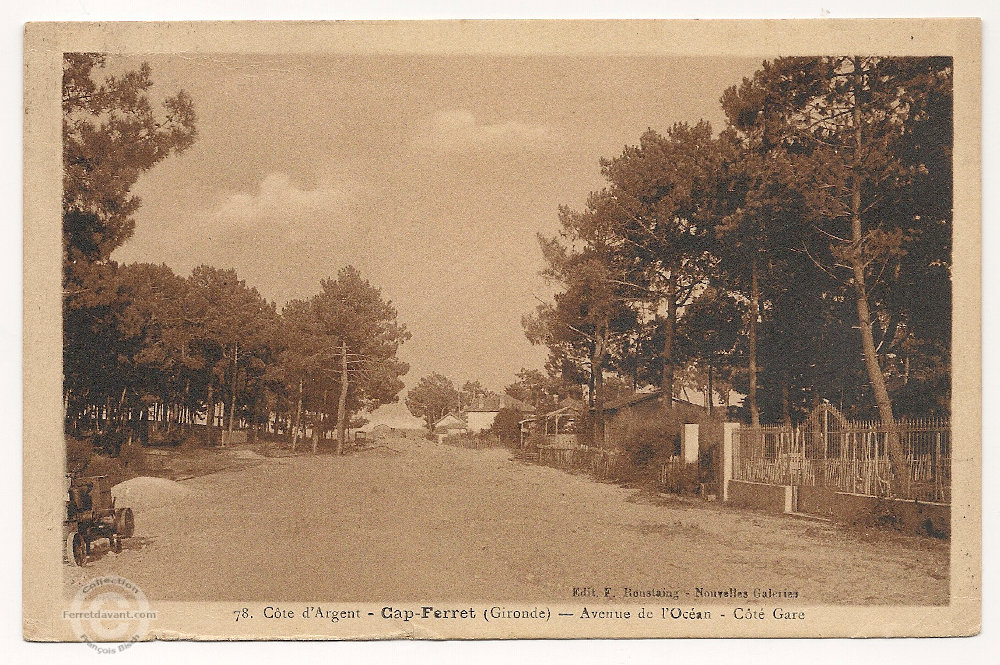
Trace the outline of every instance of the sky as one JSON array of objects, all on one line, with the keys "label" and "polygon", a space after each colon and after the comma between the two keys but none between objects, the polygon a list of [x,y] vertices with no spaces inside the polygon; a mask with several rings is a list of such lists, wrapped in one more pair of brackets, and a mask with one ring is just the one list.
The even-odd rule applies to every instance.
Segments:
[{"label": "sky", "polygon": [[[724,120],[718,101],[724,89],[756,71],[761,58],[554,56],[249,56],[184,54],[121,59],[108,63],[112,69],[133,68],[143,60],[151,64],[155,100],[185,89],[194,100],[199,135],[193,147],[160,163],[142,176],[133,191],[142,198],[134,236],[112,255],[116,261],[165,263],[182,276],[201,264],[232,269],[280,308],[291,298],[308,298],[320,290],[319,282],[351,263],[391,301],[413,336],[398,354],[410,365],[407,388],[435,370],[460,383],[472,379],[500,392],[521,367],[542,368],[547,350],[531,346],[522,332],[521,317],[554,292],[538,273],[544,267],[536,236],[558,231],[557,206],[584,207],[587,194],[603,186],[598,159],[618,154],[649,128],[664,131],[674,123],[707,119],[718,132]],[[372,419],[389,422],[406,419],[401,400]]]}]

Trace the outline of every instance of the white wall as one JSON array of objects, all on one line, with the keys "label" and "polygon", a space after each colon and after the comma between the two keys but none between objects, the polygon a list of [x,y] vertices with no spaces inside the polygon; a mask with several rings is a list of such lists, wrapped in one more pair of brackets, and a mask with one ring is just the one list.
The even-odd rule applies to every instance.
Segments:
[{"label": "white wall", "polygon": [[466,412],[468,428],[469,432],[478,432],[489,429],[492,425],[498,412]]}]

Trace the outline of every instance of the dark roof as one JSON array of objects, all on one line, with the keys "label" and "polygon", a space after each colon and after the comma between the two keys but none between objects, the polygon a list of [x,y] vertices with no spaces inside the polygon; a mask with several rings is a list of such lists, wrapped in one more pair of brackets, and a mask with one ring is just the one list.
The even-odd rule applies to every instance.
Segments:
[{"label": "dark roof", "polygon": [[519,411],[523,413],[532,413],[536,410],[534,406],[507,395],[500,395],[500,404],[502,408],[507,408]]},{"label": "dark roof", "polygon": [[461,425],[457,424],[453,425],[455,427],[459,426],[464,427],[466,426],[465,420],[462,414],[453,412],[449,412],[449,413],[443,416],[437,421],[433,424],[433,428],[437,429],[439,424],[446,419],[452,417],[458,420]]},{"label": "dark roof", "polygon": [[[630,407],[654,399],[660,399],[663,390],[657,389],[649,392],[640,392],[605,404],[605,411],[616,411],[626,407]],[[672,404],[682,405],[682,404],[701,409],[706,408],[685,400],[673,398]]]},{"label": "dark roof", "polygon": [[605,405],[605,410],[617,410],[626,407],[635,405],[653,399],[658,399],[662,394],[662,390],[657,389],[649,392],[643,392],[637,393],[609,402]]},{"label": "dark roof", "polygon": [[463,411],[468,412],[498,412],[502,408],[509,408],[524,413],[530,413],[535,411],[534,407],[521,401],[506,395],[479,396]]},{"label": "dark roof", "polygon": [[544,420],[563,415],[580,415],[582,410],[573,406],[565,406],[544,414],[539,418]]}]

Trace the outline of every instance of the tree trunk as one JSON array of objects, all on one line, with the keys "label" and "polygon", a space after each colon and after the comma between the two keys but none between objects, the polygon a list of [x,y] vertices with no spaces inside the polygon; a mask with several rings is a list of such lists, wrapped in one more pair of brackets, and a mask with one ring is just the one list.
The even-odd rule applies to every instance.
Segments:
[{"label": "tree trunk", "polygon": [[760,419],[757,395],[757,339],[759,311],[758,254],[755,246],[751,262],[751,295],[748,332],[749,352],[749,385],[748,398],[751,420],[751,426],[755,428],[760,426]]},{"label": "tree trunk", "polygon": [[346,426],[347,422],[346,405],[348,390],[348,374],[347,351],[346,340],[342,338],[341,343],[341,388],[338,403],[338,428],[337,455],[343,454],[346,436]]},{"label": "tree trunk", "polygon": [[259,430],[261,425],[259,408],[259,395],[255,397],[252,403],[252,408],[250,416],[250,425],[252,436],[252,442],[257,444]]},{"label": "tree trunk", "polygon": [[593,380],[593,445],[601,447],[605,445],[603,371],[603,365],[606,352],[606,341],[607,331],[606,327],[599,327],[595,336],[591,364]]},{"label": "tree trunk", "polygon": [[231,397],[228,416],[227,437],[227,443],[232,443],[232,438],[237,391],[238,363],[239,345],[237,340],[234,346],[234,350],[232,368]]},{"label": "tree trunk", "polygon": [[300,427],[302,407],[303,395],[303,381],[300,377],[298,385],[298,395],[292,437],[292,452],[295,452]]},{"label": "tree trunk", "polygon": [[189,404],[190,406],[190,379],[187,379],[185,383],[184,398],[183,402],[182,417],[184,428],[185,431],[189,434],[191,430],[190,413]]},{"label": "tree trunk", "polygon": [[882,426],[886,431],[886,441],[892,474],[893,487],[898,495],[908,494],[909,474],[906,465],[905,453],[896,430],[892,404],[878,358],[872,330],[872,322],[866,287],[865,260],[863,247],[864,235],[861,217],[862,142],[861,111],[859,95],[862,85],[859,57],[855,57],[853,79],[853,126],[855,142],[851,178],[851,250],[848,254],[853,274],[858,318],[865,364],[876,401]]},{"label": "tree trunk", "polygon": [[587,397],[588,405],[592,410],[595,405],[595,376],[593,359],[595,354],[596,345],[594,341],[590,341],[590,355],[591,361],[589,371],[588,386],[587,384],[588,392]]},{"label": "tree trunk", "polygon": [[213,445],[213,435],[212,437],[215,415],[215,407],[213,387],[212,383],[210,382],[207,388],[207,397],[206,430],[206,441],[208,445]]},{"label": "tree trunk", "polygon": [[313,454],[317,453],[319,440],[321,433],[325,435],[324,424],[326,414],[327,396],[327,391],[324,389],[321,410],[317,415],[318,417],[313,429],[312,446],[312,452]]},{"label": "tree trunk", "polygon": [[675,277],[672,272],[668,287],[667,296],[667,312],[665,324],[664,344],[662,354],[663,365],[662,372],[661,388],[664,406],[668,409],[672,408],[672,402],[674,393],[675,373],[673,354],[673,344],[676,324],[677,310]]},{"label": "tree trunk", "polygon": [[713,365],[710,358],[708,367],[707,398],[708,413],[710,418],[712,417],[714,404],[713,370]]}]

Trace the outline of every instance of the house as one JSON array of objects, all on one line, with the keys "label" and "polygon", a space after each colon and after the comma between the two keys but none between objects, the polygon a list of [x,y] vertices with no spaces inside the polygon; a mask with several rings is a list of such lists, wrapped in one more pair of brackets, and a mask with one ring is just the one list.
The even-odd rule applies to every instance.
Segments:
[{"label": "house", "polygon": [[[663,417],[663,392],[658,389],[647,392],[641,392],[607,403],[604,408],[604,448],[620,448],[624,442],[640,424]],[[681,422],[698,423],[707,411],[706,408],[687,401],[674,398],[670,407]],[[680,431],[677,432],[677,446],[679,446]]]},{"label": "house", "polygon": [[445,435],[445,436],[464,433],[468,431],[468,424],[457,414],[453,413],[449,413],[434,423],[433,428],[433,433],[437,435]]},{"label": "house", "polygon": [[462,412],[467,424],[469,433],[477,433],[491,428],[496,417],[500,410],[505,408],[514,410],[522,414],[534,413],[535,408],[530,405],[507,395],[479,396],[466,408]]},{"label": "house", "polygon": [[531,417],[521,421],[521,434],[522,448],[533,433],[537,435],[536,440],[544,441],[543,445],[547,447],[568,448],[577,448],[576,425],[580,417],[586,410],[586,405],[581,401],[570,398],[566,398],[557,404],[556,409],[541,415]]},{"label": "house", "polygon": [[370,440],[381,441],[404,439],[422,439],[426,437],[428,431],[423,419],[412,416],[409,412],[390,408],[379,411],[371,416],[374,421],[365,425],[361,430],[369,432],[368,436]]}]

